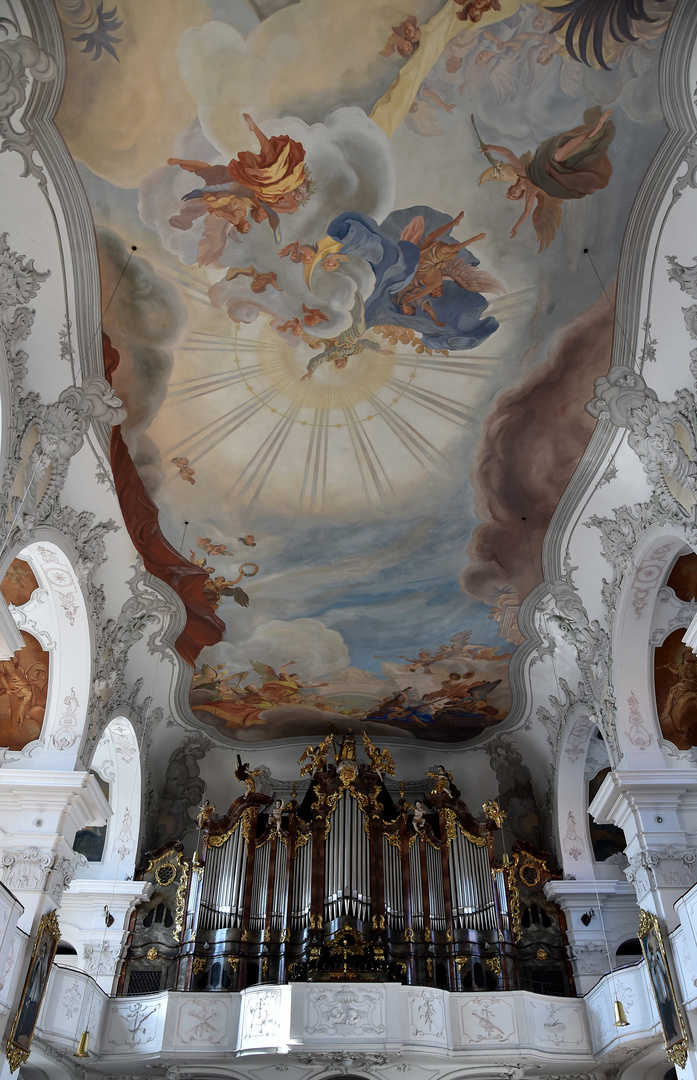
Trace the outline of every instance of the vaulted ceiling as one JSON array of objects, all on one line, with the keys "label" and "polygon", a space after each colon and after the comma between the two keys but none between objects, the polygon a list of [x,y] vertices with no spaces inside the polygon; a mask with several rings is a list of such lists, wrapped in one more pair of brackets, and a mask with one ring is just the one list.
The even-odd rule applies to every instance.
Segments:
[{"label": "vaulted ceiling", "polygon": [[126,523],[148,569],[178,589],[188,614],[178,651],[191,666],[190,707],[197,723],[232,741],[260,742],[357,726],[371,733],[459,746],[486,739],[512,712],[509,664],[522,639],[516,619],[521,602],[542,579],[541,544],[555,508],[591,437],[595,421],[583,408],[611,359],[615,281],[624,229],[637,188],[666,130],[658,97],[658,60],[672,0],[609,0],[603,11],[587,0],[541,3],[512,0],[306,0],[286,5],[268,0],[122,0],[85,32],[61,0],[69,70],[57,123],[79,168],[97,227],[109,376],[129,415],[111,444],[114,476]]}]

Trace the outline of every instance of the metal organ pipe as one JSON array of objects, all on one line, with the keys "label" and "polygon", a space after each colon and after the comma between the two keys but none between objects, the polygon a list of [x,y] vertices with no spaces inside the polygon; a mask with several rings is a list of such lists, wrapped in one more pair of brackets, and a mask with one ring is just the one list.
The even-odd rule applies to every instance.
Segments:
[{"label": "metal organ pipe", "polygon": [[276,845],[276,854],[270,927],[275,930],[280,930],[284,928],[284,906],[287,859],[287,848],[278,836],[275,841]]},{"label": "metal organ pipe", "polygon": [[443,882],[443,866],[439,850],[426,843],[426,859],[428,875],[428,879],[430,914],[430,924],[434,930],[445,931],[446,926],[445,911],[445,900]]},{"label": "metal organ pipe", "polygon": [[412,921],[414,929],[423,929],[424,925],[423,895],[422,888],[420,850],[421,840],[418,836],[409,850],[410,884],[412,911]]},{"label": "metal organ pipe", "polygon": [[403,893],[402,880],[401,855],[400,850],[388,841],[387,836],[383,834],[383,855],[385,900],[386,916],[388,927],[394,929],[404,929]]},{"label": "metal organ pipe", "polygon": [[266,906],[271,844],[268,840],[262,847],[256,847],[252,880],[252,893],[249,922],[250,929],[259,930],[264,928],[266,919]]},{"label": "metal organ pipe", "polygon": [[330,829],[325,844],[325,885],[324,914],[325,922],[332,922],[340,918],[353,917],[368,921],[370,916],[370,854],[369,841],[364,828],[364,816],[357,802],[347,790],[337,803],[330,817]]},{"label": "metal organ pipe", "polygon": [[240,927],[244,904],[244,886],[247,862],[247,852],[242,831],[238,823],[228,840],[220,847],[209,846],[207,851],[202,883],[199,925],[202,930],[214,930],[230,927]]},{"label": "metal organ pipe", "polygon": [[451,879],[453,918],[456,927],[483,930],[496,929],[496,917],[494,889],[487,847],[474,844],[465,837],[458,827],[449,851],[449,863]]},{"label": "metal organ pipe", "polygon": [[312,843],[311,835],[305,844],[296,849],[291,902],[291,930],[303,929],[308,925],[311,902]]}]

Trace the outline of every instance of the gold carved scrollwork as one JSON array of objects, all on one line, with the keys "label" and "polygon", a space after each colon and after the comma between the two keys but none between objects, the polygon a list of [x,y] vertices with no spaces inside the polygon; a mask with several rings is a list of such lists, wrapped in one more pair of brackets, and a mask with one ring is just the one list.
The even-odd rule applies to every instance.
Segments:
[{"label": "gold carved scrollwork", "polygon": [[515,868],[517,861],[517,854],[514,861],[508,864],[505,869],[508,879],[508,887],[510,903],[510,919],[515,943],[521,940],[522,932],[520,902],[520,897],[515,878]]},{"label": "gold carved scrollwork", "polygon": [[176,895],[175,908],[175,916],[174,937],[176,941],[180,942],[185,919],[186,905],[186,893],[188,881],[188,863],[182,859],[179,853],[178,858],[181,871],[180,880]]},{"label": "gold carved scrollwork", "polygon": [[659,928],[658,919],[654,913],[641,909],[638,933],[638,938],[643,938],[652,930],[658,930]]},{"label": "gold carved scrollwork", "polygon": [[[239,825],[241,819],[237,820],[230,830],[223,834],[208,837],[208,847],[222,847],[229,839],[231,835],[235,832]],[[246,814],[249,811],[245,811]]]},{"label": "gold carved scrollwork", "polygon": [[[194,974],[200,974],[205,967],[206,963],[206,957],[195,957],[193,961],[193,970]],[[228,958],[229,961],[232,958]]]},{"label": "gold carved scrollwork", "polygon": [[254,811],[251,809],[246,809],[241,816],[241,827],[246,849],[248,849],[251,835],[251,824]]},{"label": "gold carved scrollwork", "polygon": [[164,862],[159,865],[155,872],[155,878],[157,883],[162,886],[166,886],[172,883],[176,877],[177,869],[173,863],[169,862]]},{"label": "gold carved scrollwork", "polygon": [[487,819],[493,821],[499,829],[501,828],[506,817],[505,811],[501,810],[497,801],[495,800],[490,800],[481,805]]},{"label": "gold carved scrollwork", "polygon": [[666,1057],[669,1063],[676,1065],[681,1068],[685,1067],[687,1060],[687,1042],[686,1038],[682,1038],[679,1042],[666,1049]]},{"label": "gold carved scrollwork", "polygon": [[501,974],[501,959],[498,957],[491,957],[486,959],[486,966],[491,972],[497,976]]},{"label": "gold carved scrollwork", "polygon": [[298,850],[306,844],[309,840],[311,835],[310,831],[305,832],[300,832],[296,833],[295,849]]},{"label": "gold carved scrollwork", "polygon": [[470,842],[479,847],[487,846],[487,838],[475,836],[469,832],[463,827],[454,811],[447,807],[444,809],[446,840],[449,847],[456,835],[456,828],[459,828],[463,836]]}]

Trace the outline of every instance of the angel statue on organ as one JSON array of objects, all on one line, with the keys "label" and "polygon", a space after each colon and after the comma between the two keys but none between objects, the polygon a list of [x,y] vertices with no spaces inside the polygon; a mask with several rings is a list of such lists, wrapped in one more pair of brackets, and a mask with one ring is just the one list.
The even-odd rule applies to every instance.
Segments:
[{"label": "angel statue on organ", "polygon": [[[506,147],[480,142],[480,148],[492,164],[480,177],[480,184],[492,180],[500,180],[511,184],[506,194],[510,201],[524,200],[524,210],[509,234],[514,238],[532,211],[532,223],[538,239],[540,252],[548,248],[555,238],[561,223],[564,200],[583,198],[607,186],[613,170],[607,152],[615,134],[615,124],[610,120],[611,108],[602,112],[599,105],[584,112],[584,124],[543,141],[533,154],[528,150],[519,158]],[[507,164],[493,159],[492,152],[499,153],[507,160]]]},{"label": "angel statue on organ", "polygon": [[202,161],[172,158],[168,162],[200,177],[205,185],[185,194],[181,211],[170,219],[170,224],[177,229],[188,230],[198,218],[206,215],[203,238],[199,246],[198,265],[206,265],[216,261],[223,252],[231,228],[240,233],[247,233],[250,228],[249,217],[256,222],[268,221],[278,240],[279,214],[294,214],[312,196],[313,184],[305,163],[305,148],[287,135],[267,137],[248,114],[243,114],[247,124],[260,143],[260,153],[242,151],[226,165],[211,165]]}]

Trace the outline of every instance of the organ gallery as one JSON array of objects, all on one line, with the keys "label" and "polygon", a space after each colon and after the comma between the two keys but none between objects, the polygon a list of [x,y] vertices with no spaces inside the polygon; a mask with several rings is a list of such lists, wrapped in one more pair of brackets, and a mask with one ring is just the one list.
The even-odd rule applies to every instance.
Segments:
[{"label": "organ gallery", "polygon": [[167,988],[202,991],[238,990],[255,984],[321,980],[393,981],[459,991],[526,989],[548,994],[573,994],[562,914],[543,894],[544,883],[557,875],[549,854],[516,843],[510,855],[504,850],[505,816],[494,799],[484,804],[480,821],[473,817],[451,775],[442,765],[428,775],[413,805],[393,781],[394,763],[388,750],[378,752],[366,734],[358,748],[352,731],[340,738],[330,736],[304,753],[300,779],[288,803],[255,791],[255,773],[238,758],[237,776],[246,788],[222,817],[207,803],[199,813],[199,845],[192,859],[183,858],[181,845],[151,851],[142,877],[156,886],[149,903],[134,912],[119,988],[128,995]]}]

